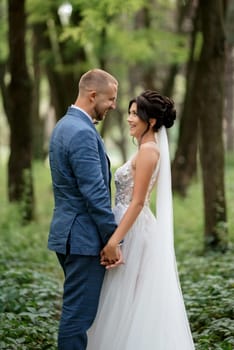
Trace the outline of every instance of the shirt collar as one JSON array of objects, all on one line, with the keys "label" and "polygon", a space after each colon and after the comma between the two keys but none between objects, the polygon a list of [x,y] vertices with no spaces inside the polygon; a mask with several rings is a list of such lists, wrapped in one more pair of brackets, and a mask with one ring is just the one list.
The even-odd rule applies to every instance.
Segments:
[{"label": "shirt collar", "polygon": [[72,103],[71,108],[74,108],[79,110],[85,114],[91,121],[93,124],[93,121],[91,117],[86,111],[79,107],[73,104]]}]

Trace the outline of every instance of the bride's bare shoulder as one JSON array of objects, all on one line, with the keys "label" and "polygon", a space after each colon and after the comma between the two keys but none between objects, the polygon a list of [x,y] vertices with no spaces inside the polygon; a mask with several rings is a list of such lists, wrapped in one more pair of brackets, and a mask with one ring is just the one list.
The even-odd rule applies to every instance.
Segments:
[{"label": "bride's bare shoulder", "polygon": [[146,142],[142,144],[141,144],[139,149],[138,154],[141,153],[146,155],[149,154],[154,154],[158,157],[160,153],[158,143],[157,143],[153,141],[148,141],[150,142]]},{"label": "bride's bare shoulder", "polygon": [[142,144],[139,149],[136,158],[136,164],[137,162],[140,166],[141,167],[147,166],[147,164],[151,164],[151,165],[155,166],[160,156],[159,148],[156,142],[147,142],[143,144]]}]

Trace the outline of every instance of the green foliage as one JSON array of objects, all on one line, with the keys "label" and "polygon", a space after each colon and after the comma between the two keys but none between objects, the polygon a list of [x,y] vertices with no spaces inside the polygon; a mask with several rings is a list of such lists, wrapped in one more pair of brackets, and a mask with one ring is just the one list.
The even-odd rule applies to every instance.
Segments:
[{"label": "green foliage", "polygon": [[[61,303],[62,274],[59,268],[55,255],[47,250],[47,240],[49,225],[49,221],[52,210],[52,198],[49,181],[49,168],[45,165],[34,164],[34,177],[36,181],[35,187],[37,200],[37,220],[29,225],[25,226],[21,226],[21,208],[7,203],[6,196],[6,188],[0,185],[0,195],[2,199],[0,209],[1,219],[0,224],[1,236],[0,240],[1,246],[0,269],[0,348],[8,350],[33,350],[56,349],[56,342],[58,321]],[[5,183],[6,170],[1,173],[1,184]],[[42,194],[43,202],[41,199]]]},{"label": "green foliage", "polygon": [[28,16],[28,20],[30,24],[39,23],[44,21],[48,21],[49,19],[53,17],[54,13],[56,13],[59,6],[59,1],[52,0],[48,0],[41,5],[41,1],[39,0],[27,0],[26,4],[27,8]]},{"label": "green foliage", "polygon": [[7,4],[5,0],[0,0],[0,63],[5,61],[7,57],[8,53],[7,38]]},{"label": "green foliage", "polygon": [[95,23],[95,20],[100,19],[102,12],[104,15],[104,21],[106,17],[110,17],[126,13],[130,14],[136,12],[144,6],[146,2],[145,0],[121,0],[117,1],[113,0],[101,0],[103,1],[96,0],[92,0],[88,2],[88,4],[86,0],[73,0],[74,7],[80,5],[83,10],[84,17],[90,17],[90,22]]},{"label": "green foliage", "polygon": [[0,335],[0,348],[10,350],[17,349],[27,350],[55,349],[55,345],[58,323],[57,321],[58,317],[61,292],[57,281],[51,277],[47,276],[42,273],[37,272],[37,266],[30,266],[30,269],[23,264],[13,264],[9,269],[9,260],[6,265],[1,260],[1,266],[5,266],[5,271],[2,271],[0,285],[1,290],[0,303],[0,320],[1,324]]},{"label": "green foliage", "polygon": [[197,345],[196,349],[199,350],[233,349],[234,345],[234,327],[233,320],[234,316],[233,297],[233,293],[234,281],[232,277],[233,271],[233,251],[230,251],[225,254],[210,254],[207,256],[192,256],[187,260],[179,264],[180,278],[183,289],[185,301],[192,329],[194,339]]},{"label": "green foliage", "polygon": [[[20,212],[17,207],[8,204],[6,198],[6,187],[0,186],[1,205],[0,210],[0,228],[1,232],[0,241],[1,246],[0,269],[0,348],[6,350],[55,350],[59,313],[60,313],[63,275],[57,261],[55,255],[47,250],[47,239],[53,203],[48,164],[35,163],[34,167],[35,189],[37,208],[37,220],[26,227],[20,225]],[[234,349],[233,308],[233,270],[234,214],[234,203],[230,193],[233,188],[233,158],[229,157],[227,161],[226,184],[228,196],[228,209],[230,216],[229,225],[230,237],[229,235],[230,249],[224,254],[215,253],[206,255],[203,254],[203,228],[201,186],[199,182],[195,182],[190,189],[187,198],[183,199],[174,196],[175,238],[175,244],[179,273],[185,302],[196,347],[196,350],[230,350]],[[0,176],[0,183],[5,184],[6,171],[1,171]]]},{"label": "green foliage", "polygon": [[[99,62],[93,62],[93,58],[99,59],[103,57],[113,62],[121,60],[124,63],[131,65],[141,62],[147,65],[156,61],[168,64],[178,62],[185,62],[187,58],[186,49],[186,38],[176,32],[174,21],[172,14],[173,6],[162,2],[156,5],[144,0],[114,1],[116,0],[98,1],[94,0],[88,1],[71,1],[73,8],[73,12],[79,10],[81,17],[79,24],[70,22],[70,25],[62,29],[60,36],[60,40],[65,42],[71,38],[74,46],[79,45],[83,46],[90,60],[95,66]],[[140,26],[136,24],[136,16],[144,9],[148,9],[151,23],[148,27],[143,22]]]},{"label": "green foliage", "polygon": [[234,327],[233,320],[234,316],[233,295],[234,280],[233,279],[233,258],[234,226],[233,175],[234,159],[233,155],[227,155],[226,160],[226,184],[229,237],[229,249],[225,254],[219,253],[211,253],[204,255],[203,251],[204,247],[203,229],[203,211],[201,183],[197,180],[189,190],[188,198],[183,199],[174,195],[175,231],[175,244],[181,283],[186,306],[192,329],[193,336],[196,344],[196,350],[230,350],[234,348]]}]

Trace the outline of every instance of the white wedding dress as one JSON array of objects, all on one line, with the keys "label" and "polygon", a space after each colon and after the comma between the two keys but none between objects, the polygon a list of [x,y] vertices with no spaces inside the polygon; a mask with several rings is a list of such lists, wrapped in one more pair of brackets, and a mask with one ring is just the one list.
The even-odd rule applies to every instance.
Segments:
[{"label": "white wedding dress", "polygon": [[[169,186],[164,173],[160,180],[160,170],[162,163],[162,153],[160,148],[161,158],[152,176],[145,204],[137,219],[125,238],[122,248],[125,264],[106,272],[101,294],[98,311],[95,321],[88,333],[88,345],[87,350],[193,350],[194,346],[185,309],[176,267],[173,243],[173,237],[165,231],[171,230],[172,221],[170,205],[167,201],[167,192],[160,194],[159,185],[157,189],[157,196],[161,197],[161,206],[157,215],[164,215],[164,220],[160,220],[154,216],[149,207],[150,194],[156,182],[166,181],[165,186]],[[116,204],[114,211],[117,222],[120,221],[131,200],[133,187],[132,164],[130,160],[117,170],[115,174],[116,192]],[[162,196],[166,196],[165,203]]]}]

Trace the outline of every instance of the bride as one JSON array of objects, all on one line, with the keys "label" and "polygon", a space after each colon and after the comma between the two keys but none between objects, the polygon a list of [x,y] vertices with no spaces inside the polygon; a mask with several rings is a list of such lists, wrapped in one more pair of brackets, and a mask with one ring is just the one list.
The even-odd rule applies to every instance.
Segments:
[{"label": "bride", "polygon": [[[193,350],[194,346],[184,304],[177,271],[174,249],[173,236],[173,216],[171,186],[170,163],[166,131],[165,129],[172,126],[176,117],[173,101],[155,91],[148,90],[129,102],[129,112],[128,121],[130,129],[130,134],[138,141],[138,151],[131,159],[117,170],[115,175],[116,193],[116,203],[114,211],[118,227],[103,250],[101,256],[101,263],[108,266],[101,294],[97,315],[94,323],[88,333],[88,350]],[[156,205],[157,214],[155,218],[149,207],[150,195],[156,185],[157,200]],[[125,263],[115,268],[115,263],[119,245],[122,241],[122,252]]]}]

